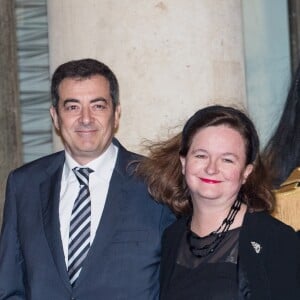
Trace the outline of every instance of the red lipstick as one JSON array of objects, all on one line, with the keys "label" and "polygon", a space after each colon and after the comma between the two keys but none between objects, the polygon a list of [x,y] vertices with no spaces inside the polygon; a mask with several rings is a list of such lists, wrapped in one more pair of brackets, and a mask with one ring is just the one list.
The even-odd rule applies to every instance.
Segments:
[{"label": "red lipstick", "polygon": [[220,183],[221,181],[211,179],[205,178],[200,178],[201,180],[202,181],[206,183],[213,184]]}]

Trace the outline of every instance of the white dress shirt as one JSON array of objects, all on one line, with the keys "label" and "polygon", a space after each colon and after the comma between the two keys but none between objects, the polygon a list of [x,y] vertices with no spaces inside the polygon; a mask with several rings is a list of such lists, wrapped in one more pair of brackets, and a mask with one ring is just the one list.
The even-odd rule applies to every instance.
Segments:
[{"label": "white dress shirt", "polygon": [[60,194],[59,212],[60,228],[62,242],[66,265],[68,265],[68,252],[69,232],[69,228],[72,211],[75,200],[79,192],[79,183],[72,169],[75,167],[87,167],[95,171],[89,175],[89,185],[91,200],[91,245],[93,241],[102,215],[106,199],[110,181],[117,157],[118,149],[115,145],[111,144],[101,156],[84,166],[79,165],[70,155],[67,151],[65,151],[66,159],[63,169]]}]

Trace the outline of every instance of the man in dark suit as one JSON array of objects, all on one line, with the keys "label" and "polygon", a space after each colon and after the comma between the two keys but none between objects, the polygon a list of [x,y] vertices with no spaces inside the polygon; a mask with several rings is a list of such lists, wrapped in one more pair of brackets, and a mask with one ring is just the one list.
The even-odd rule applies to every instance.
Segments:
[{"label": "man in dark suit", "polygon": [[112,71],[105,65],[93,59],[85,59],[65,63],[58,67],[53,76],[51,89],[53,101],[50,111],[55,127],[62,139],[65,150],[39,159],[14,170],[8,177],[3,223],[0,242],[0,299],[61,300],[71,299],[82,300],[110,299],[147,300],[158,299],[159,289],[160,240],[164,228],[175,219],[167,208],[157,203],[150,197],[144,184],[134,173],[134,161],[138,160],[139,156],[124,149],[113,136],[119,124],[120,111],[118,81]]}]

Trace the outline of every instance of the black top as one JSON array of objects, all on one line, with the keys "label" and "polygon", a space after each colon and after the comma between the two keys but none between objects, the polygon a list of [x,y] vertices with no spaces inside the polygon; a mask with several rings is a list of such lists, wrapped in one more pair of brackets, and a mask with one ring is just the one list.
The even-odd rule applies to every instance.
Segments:
[{"label": "black top", "polygon": [[[284,299],[293,300],[300,300],[300,241],[293,229],[272,217],[264,212],[247,212],[240,230],[238,242],[238,279],[239,291],[243,296],[243,300],[280,300]],[[177,267],[177,263],[182,238],[186,231],[186,224],[188,217],[182,217],[165,230],[162,241],[162,256],[160,270],[160,300],[171,299],[170,293],[175,294],[172,290],[175,269]],[[192,288],[201,294],[198,299],[207,300],[205,296],[201,297],[204,292],[198,285],[198,281],[196,286]]]},{"label": "black top", "polygon": [[[192,254],[188,241],[189,229],[182,236],[173,275],[170,282],[170,287],[167,299],[178,300],[186,299],[193,300],[207,299],[208,300],[235,300],[240,299],[238,296],[237,269],[238,247],[238,243],[240,228],[228,231],[224,238],[212,254],[211,253],[204,257],[198,257]],[[214,237],[210,235],[202,238],[192,239],[193,246],[201,247],[210,243]]]}]

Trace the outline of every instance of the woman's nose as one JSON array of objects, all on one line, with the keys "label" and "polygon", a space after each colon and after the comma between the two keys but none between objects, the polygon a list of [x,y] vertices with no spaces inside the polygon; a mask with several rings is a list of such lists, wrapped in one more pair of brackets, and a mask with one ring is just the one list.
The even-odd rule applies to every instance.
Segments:
[{"label": "woman's nose", "polygon": [[218,168],[217,161],[213,159],[209,159],[208,164],[207,162],[206,170],[207,174],[214,174],[218,172]]}]

